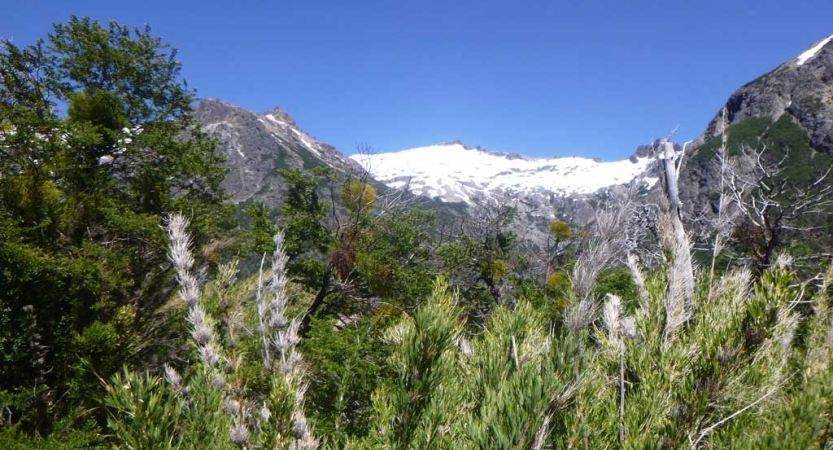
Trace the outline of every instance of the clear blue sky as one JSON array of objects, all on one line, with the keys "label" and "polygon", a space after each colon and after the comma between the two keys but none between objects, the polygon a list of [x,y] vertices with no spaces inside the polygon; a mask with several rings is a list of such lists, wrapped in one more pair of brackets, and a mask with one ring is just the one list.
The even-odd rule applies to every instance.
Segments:
[{"label": "clear blue sky", "polygon": [[52,23],[65,21],[72,14],[134,25],[150,24],[154,34],[180,49],[184,75],[201,97],[219,98],[259,112],[281,105],[307,132],[349,154],[361,142],[383,152],[454,140],[498,151],[513,151],[534,156],[587,156],[611,159],[627,157],[636,146],[663,135],[679,124],[678,141],[697,137],[725,100],[735,89],[800,53],[814,41],[833,34],[833,0],[612,1],[364,0],[179,1],[5,0],[0,17],[0,35],[23,45],[49,33]]}]

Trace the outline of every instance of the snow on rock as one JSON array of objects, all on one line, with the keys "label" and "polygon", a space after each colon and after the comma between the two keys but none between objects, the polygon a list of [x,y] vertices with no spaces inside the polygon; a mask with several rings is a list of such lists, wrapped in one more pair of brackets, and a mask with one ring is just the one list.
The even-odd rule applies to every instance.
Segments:
[{"label": "snow on rock", "polygon": [[314,144],[314,143],[309,140],[306,134],[294,128],[290,129],[300,140],[306,148],[315,153],[320,155],[320,153]]},{"label": "snow on rock", "polygon": [[278,119],[272,114],[265,114],[265,117],[271,121],[283,126],[287,126],[288,124],[284,121]]},{"label": "snow on rock", "polygon": [[811,59],[827,44],[833,39],[833,35],[832,35],[820,41],[807,50],[801,54],[796,58],[796,65],[800,66],[802,65]]},{"label": "snow on rock", "polygon": [[628,183],[643,174],[648,166],[651,158],[639,158],[635,163],[628,160],[608,162],[578,157],[546,158],[531,158],[489,152],[478,149],[467,148],[458,143],[442,144],[390,153],[351,156],[377,179],[397,189],[408,185],[413,192],[431,197],[439,197],[446,201],[461,201],[472,204],[472,199],[493,192],[520,193],[537,193],[550,192],[563,195],[590,194],[607,187]]},{"label": "snow on rock", "polygon": [[[312,152],[320,156],[321,153],[316,145],[307,134],[287,122],[276,117],[272,113],[268,113],[262,116],[269,120],[268,121],[281,127],[285,130],[291,131],[306,148]],[[260,118],[257,120],[266,125],[268,123]],[[278,132],[273,134],[277,136]]]}]

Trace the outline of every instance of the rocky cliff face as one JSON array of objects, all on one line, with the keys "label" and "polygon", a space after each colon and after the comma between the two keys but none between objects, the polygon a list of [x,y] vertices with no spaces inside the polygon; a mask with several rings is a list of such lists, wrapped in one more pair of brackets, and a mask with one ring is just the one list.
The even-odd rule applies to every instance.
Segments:
[{"label": "rocky cliff face", "polygon": [[[798,124],[807,131],[811,146],[818,151],[833,155],[833,35],[813,44],[810,48],[794,59],[781,65],[772,71],[747,84],[734,93],[726,103],[727,115],[726,120],[728,127],[750,118],[770,118],[774,123],[785,113],[795,118]],[[695,143],[702,143],[719,134],[723,130],[720,110],[709,124],[705,132]]]},{"label": "rocky cliff face", "polygon": [[276,169],[285,168],[310,169],[317,166],[330,167],[341,172],[360,171],[361,167],[332,146],[318,141],[300,128],[284,110],[277,108],[262,115],[219,100],[205,99],[195,109],[194,116],[207,133],[219,141],[218,150],[226,156],[226,165],[230,170],[222,186],[231,196],[233,203],[241,203],[253,200],[261,201],[271,208],[279,207],[285,186]]}]

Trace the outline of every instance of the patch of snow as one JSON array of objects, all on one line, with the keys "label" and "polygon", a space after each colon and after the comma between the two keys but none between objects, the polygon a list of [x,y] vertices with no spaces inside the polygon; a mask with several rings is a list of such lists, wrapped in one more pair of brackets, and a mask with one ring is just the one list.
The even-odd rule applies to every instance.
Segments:
[{"label": "patch of snow", "polygon": [[806,51],[799,55],[796,59],[796,65],[800,66],[802,65],[811,59],[828,43],[833,39],[833,35],[831,35],[810,48]]},{"label": "patch of snow", "polygon": [[[264,115],[265,118],[272,122],[282,126],[290,129],[298,138],[306,148],[317,155],[321,156],[321,154],[314,142],[312,142],[308,136],[294,127],[289,125],[287,122],[277,119],[273,114],[269,113]],[[272,133],[273,136],[278,137],[278,134]],[[257,119],[264,123],[261,119]]]},{"label": "patch of snow", "polygon": [[294,128],[291,129],[307,148],[317,155],[320,155],[320,153],[313,143],[309,140],[305,134],[301,132]]},{"label": "patch of snow", "polygon": [[271,121],[283,126],[287,126],[287,123],[283,121],[277,119],[271,114],[266,114],[265,117]]},{"label": "patch of snow", "polygon": [[651,189],[659,181],[659,177],[644,177],[643,182],[647,185],[648,189]]}]

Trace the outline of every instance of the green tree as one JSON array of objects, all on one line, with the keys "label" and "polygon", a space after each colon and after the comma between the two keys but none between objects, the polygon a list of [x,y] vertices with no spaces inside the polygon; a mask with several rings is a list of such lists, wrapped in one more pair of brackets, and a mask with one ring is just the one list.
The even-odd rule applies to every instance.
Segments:
[{"label": "green tree", "polygon": [[286,249],[290,258],[289,273],[316,294],[303,321],[302,333],[307,334],[311,318],[329,313],[366,312],[373,307],[372,297],[385,299],[396,308],[412,307],[415,300],[429,293],[434,276],[429,263],[431,257],[429,229],[435,218],[434,213],[418,208],[403,208],[389,197],[404,195],[397,192],[378,194],[365,177],[346,178],[329,169],[318,169],[310,173],[294,170],[281,170],[288,191],[279,222],[286,235]]},{"label": "green tree", "polygon": [[311,330],[304,342],[302,349],[305,361],[309,363],[311,385],[307,396],[308,406],[313,416],[316,432],[325,438],[333,448],[342,448],[346,438],[364,437],[370,432],[374,417],[371,405],[371,395],[381,381],[390,376],[385,360],[387,347],[379,344],[384,324],[391,321],[381,315],[367,319],[343,322],[337,319],[313,319]]},{"label": "green tree", "polygon": [[357,212],[363,209],[371,208],[375,203],[377,196],[377,190],[372,185],[365,181],[354,180],[343,186],[340,195],[341,199],[347,208],[352,212]]},{"label": "green tree", "polygon": [[190,116],[194,94],[182,80],[175,50],[151,34],[149,28],[135,29],[113,22],[106,24],[72,16],[68,23],[56,25],[51,35],[25,48],[2,40],[0,54],[0,304],[7,313],[6,330],[1,335],[0,392],[30,393],[3,405],[19,429],[38,436],[49,435],[60,417],[88,411],[101,388],[99,380],[111,377],[125,361],[139,362],[161,350],[160,344],[175,338],[161,322],[159,308],[168,297],[165,239],[161,224],[162,213],[185,210],[193,219],[196,244],[203,244],[229,225],[229,213],[218,185],[224,176],[221,158]]},{"label": "green tree", "polygon": [[485,207],[475,213],[475,217],[464,219],[458,232],[437,249],[437,253],[443,269],[451,273],[450,282],[460,288],[470,313],[480,317],[493,307],[509,300],[505,292],[513,264],[517,261],[516,236],[509,228],[517,213],[516,208],[501,204]]},{"label": "green tree", "polygon": [[548,274],[556,269],[564,266],[567,255],[570,248],[576,242],[576,235],[570,225],[563,221],[558,220],[552,222],[549,227],[549,233],[547,239],[547,254]]}]

